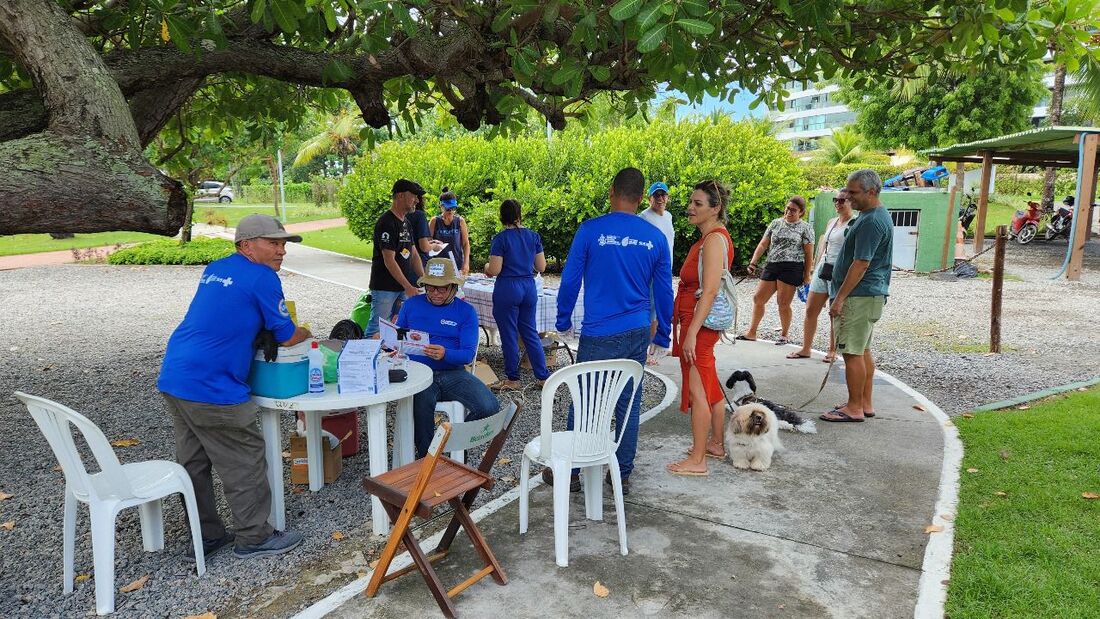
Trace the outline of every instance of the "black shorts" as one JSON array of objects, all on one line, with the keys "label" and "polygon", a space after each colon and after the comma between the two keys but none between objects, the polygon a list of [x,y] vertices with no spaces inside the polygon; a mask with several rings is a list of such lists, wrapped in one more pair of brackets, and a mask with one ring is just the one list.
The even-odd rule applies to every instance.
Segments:
[{"label": "black shorts", "polygon": [[767,262],[761,274],[762,281],[780,281],[792,286],[801,286],[804,282],[804,274],[805,264],[802,262]]}]

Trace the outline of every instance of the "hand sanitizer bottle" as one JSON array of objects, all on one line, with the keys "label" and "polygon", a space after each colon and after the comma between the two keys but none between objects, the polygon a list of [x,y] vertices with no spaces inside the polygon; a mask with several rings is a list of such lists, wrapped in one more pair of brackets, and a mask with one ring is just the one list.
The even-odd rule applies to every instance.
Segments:
[{"label": "hand sanitizer bottle", "polygon": [[319,343],[313,340],[308,355],[308,362],[309,368],[308,372],[309,380],[309,393],[323,393],[325,389],[324,387],[323,364],[323,356],[319,348]]}]

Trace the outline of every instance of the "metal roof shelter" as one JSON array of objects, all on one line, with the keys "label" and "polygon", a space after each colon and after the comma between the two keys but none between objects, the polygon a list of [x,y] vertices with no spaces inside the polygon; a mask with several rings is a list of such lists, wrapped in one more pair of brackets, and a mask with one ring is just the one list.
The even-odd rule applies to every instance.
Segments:
[{"label": "metal roof shelter", "polygon": [[[941,163],[956,162],[957,181],[954,187],[962,187],[963,163],[982,163],[982,174],[973,248],[976,254],[984,249],[988,193],[993,164],[1072,168],[1077,168],[1077,191],[1074,217],[1067,258],[1064,268],[1068,280],[1080,280],[1084,246],[1092,226],[1092,211],[1090,207],[1095,198],[1097,185],[1097,148],[1100,141],[1100,127],[1053,126],[1035,129],[984,140],[927,150],[923,152],[930,160]],[[955,191],[952,191],[949,213],[954,214]]]}]

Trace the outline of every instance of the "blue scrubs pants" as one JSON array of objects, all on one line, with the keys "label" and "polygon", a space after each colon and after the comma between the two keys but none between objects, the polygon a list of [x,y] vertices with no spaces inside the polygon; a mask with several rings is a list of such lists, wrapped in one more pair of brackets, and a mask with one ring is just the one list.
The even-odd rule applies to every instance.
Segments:
[{"label": "blue scrubs pants", "polygon": [[537,306],[537,291],[533,277],[498,277],[493,291],[493,317],[497,324],[501,339],[505,368],[505,374],[508,380],[518,380],[520,360],[518,341],[521,336],[535,377],[540,380],[545,380],[550,374],[546,364],[544,351],[535,324],[535,314]]}]

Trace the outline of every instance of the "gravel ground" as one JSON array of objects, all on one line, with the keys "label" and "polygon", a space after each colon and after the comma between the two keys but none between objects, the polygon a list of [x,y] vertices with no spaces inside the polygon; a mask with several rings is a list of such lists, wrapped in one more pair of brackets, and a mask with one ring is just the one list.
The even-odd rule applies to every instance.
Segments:
[{"label": "gravel ground", "polygon": [[[1066,247],[1065,241],[1035,242],[1027,246],[1008,244],[1002,310],[1002,354],[988,354],[992,281],[980,278],[961,280],[896,272],[893,277],[889,301],[873,336],[878,368],[897,377],[936,402],[947,414],[960,414],[981,405],[1100,375],[1100,341],[1093,321],[1095,308],[1100,307],[1100,240],[1088,243],[1082,281],[1051,280],[1061,267]],[[752,279],[739,284],[739,323],[744,329],[751,315],[751,299],[756,283]],[[778,335],[779,322],[773,299],[767,307],[758,335],[768,340]],[[795,298],[789,340],[801,344],[804,305]],[[819,323],[814,349],[827,350],[827,322]],[[975,261],[980,270],[992,269],[992,251]]]},{"label": "gravel ground", "polygon": [[[166,340],[185,313],[201,269],[188,267],[63,266],[0,271],[0,288],[6,292],[0,315],[5,334],[0,343],[0,395],[22,390],[64,403],[92,419],[110,439],[137,438],[139,445],[115,449],[123,462],[174,458],[171,422],[154,385]],[[220,616],[285,616],[327,594],[366,568],[382,540],[370,535],[368,499],[357,482],[368,472],[365,439],[359,456],[345,460],[342,477],[316,494],[288,484],[286,504],[290,526],[307,534],[301,548],[283,557],[240,562],[227,552],[209,559],[207,576],[199,579],[182,557],[189,541],[179,500],[165,502],[166,552],[143,553],[137,510],[125,510],[118,519],[115,587],[149,575],[146,587],[129,594],[115,593],[118,614],[127,617],[179,617],[213,610]],[[0,396],[0,451],[9,455],[0,462],[0,492],[13,495],[0,503],[0,522],[14,522],[13,530],[0,529],[0,617],[41,617],[94,615],[94,584],[91,578],[77,583],[74,595],[61,596],[61,550],[63,475],[54,467],[58,464],[23,406],[12,396]],[[323,333],[346,314],[359,294],[354,291],[290,274],[283,277],[286,296],[297,301],[299,318]],[[529,370],[521,377],[531,387],[510,396],[525,407],[494,471],[501,483],[478,499],[481,504],[517,485],[522,446],[539,431],[539,397]],[[77,533],[76,575],[93,574],[87,510],[80,508]],[[644,383],[643,410],[657,405],[665,393],[661,382],[649,379]],[[500,373],[503,366],[499,347],[481,346],[481,357]],[[283,421],[286,434],[292,430],[290,415]],[[223,503],[222,515],[232,527],[232,521]],[[338,531],[345,537],[338,541],[331,536]]]}]

